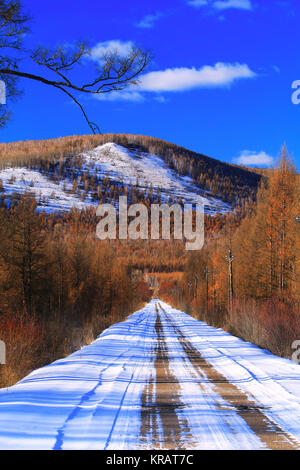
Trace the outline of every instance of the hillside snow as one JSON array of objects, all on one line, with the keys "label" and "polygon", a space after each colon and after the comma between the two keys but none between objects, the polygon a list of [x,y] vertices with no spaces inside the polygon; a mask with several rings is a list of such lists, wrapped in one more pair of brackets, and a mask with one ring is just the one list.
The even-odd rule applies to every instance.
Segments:
[{"label": "hillside snow", "polygon": [[82,209],[92,204],[90,200],[82,201],[71,192],[72,185],[67,181],[55,182],[36,170],[31,170],[22,166],[21,168],[7,168],[0,171],[0,176],[6,196],[10,196],[15,193],[23,195],[24,193],[32,195],[37,201],[38,207],[43,209],[47,212],[52,212],[57,211],[66,212],[73,208]]},{"label": "hillside snow", "polygon": [[[112,182],[135,187],[141,192],[147,193],[151,192],[154,196],[160,197],[163,202],[179,202],[197,204],[204,204],[206,212],[213,213],[222,213],[231,210],[230,205],[225,203],[210,195],[196,186],[189,176],[181,176],[175,171],[168,168],[161,157],[136,150],[131,150],[113,143],[107,143],[85,153],[73,157],[68,161],[68,165],[75,170],[77,177],[83,174],[95,175],[100,181],[105,178]],[[92,198],[91,193],[85,194],[82,188],[77,189],[76,194],[72,192],[72,181],[68,178],[57,181],[50,175],[36,169],[11,167],[0,170],[0,176],[6,196],[11,196],[15,193],[20,194],[29,193],[37,199],[38,207],[48,212],[59,211],[65,212],[73,208],[82,209],[92,205],[96,207],[98,203]]]},{"label": "hillside snow", "polygon": [[152,189],[154,194],[161,194],[163,200],[170,197],[174,200],[182,199],[183,202],[196,204],[197,203],[206,205],[206,209],[218,212],[228,211],[230,206],[212,196],[196,187],[191,178],[187,176],[181,176],[176,172],[167,167],[167,166],[161,157],[136,150],[130,150],[114,143],[107,143],[81,155],[83,159],[83,170],[93,172],[97,175],[105,176],[112,181],[120,181],[127,185],[133,185],[146,192]]}]

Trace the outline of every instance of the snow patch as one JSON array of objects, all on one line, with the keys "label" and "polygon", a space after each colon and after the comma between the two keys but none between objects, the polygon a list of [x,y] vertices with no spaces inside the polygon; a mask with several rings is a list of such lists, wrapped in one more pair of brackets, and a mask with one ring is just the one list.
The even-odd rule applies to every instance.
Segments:
[{"label": "snow patch", "polygon": [[5,195],[10,196],[16,193],[22,195],[26,193],[36,198],[38,207],[48,212],[60,211],[65,212],[73,208],[82,209],[92,204],[90,200],[86,201],[82,201],[75,195],[71,193],[72,185],[67,181],[59,181],[57,184],[38,171],[29,169],[24,167],[19,168],[7,168],[0,171],[0,180],[2,181]]}]

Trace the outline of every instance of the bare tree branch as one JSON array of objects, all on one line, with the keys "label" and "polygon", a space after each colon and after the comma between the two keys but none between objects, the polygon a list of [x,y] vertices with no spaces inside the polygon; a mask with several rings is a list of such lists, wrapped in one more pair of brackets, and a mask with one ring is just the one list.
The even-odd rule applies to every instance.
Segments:
[{"label": "bare tree branch", "polygon": [[[34,63],[47,71],[47,75],[31,73],[20,69],[21,59],[17,58],[12,54],[5,53],[0,55],[0,79],[10,82],[10,96],[17,92],[16,85],[18,79],[27,78],[56,88],[68,95],[79,108],[93,133],[100,132],[98,126],[89,120],[83,106],[74,93],[83,94],[98,95],[115,91],[120,91],[138,84],[138,77],[145,69],[151,60],[151,53],[140,48],[134,47],[125,56],[117,49],[107,51],[94,62],[94,77],[85,83],[75,83],[71,75],[75,73],[75,68],[88,62],[92,65],[92,52],[86,41],[80,41],[73,47],[60,45],[52,50],[39,46],[28,54]],[[0,49],[6,49],[24,52],[23,41],[24,34],[28,31],[27,25],[29,18],[23,12],[20,0],[0,0]]]}]

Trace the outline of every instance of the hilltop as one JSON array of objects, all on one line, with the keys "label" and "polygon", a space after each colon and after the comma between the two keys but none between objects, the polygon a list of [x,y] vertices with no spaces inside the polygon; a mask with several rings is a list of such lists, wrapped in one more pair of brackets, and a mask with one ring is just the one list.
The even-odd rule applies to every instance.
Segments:
[{"label": "hilltop", "polygon": [[36,198],[39,206],[50,212],[55,210],[66,211],[74,207],[80,209],[90,206],[97,206],[99,202],[116,201],[118,195],[126,193],[132,201],[138,200],[190,203],[204,202],[208,213],[220,213],[227,212],[249,198],[254,199],[262,176],[249,170],[231,165],[162,140],[145,136],[125,134],[107,134],[95,136],[75,136],[39,141],[30,141],[5,144],[0,144],[0,176],[2,191],[7,198],[16,193],[21,194],[28,192]]}]

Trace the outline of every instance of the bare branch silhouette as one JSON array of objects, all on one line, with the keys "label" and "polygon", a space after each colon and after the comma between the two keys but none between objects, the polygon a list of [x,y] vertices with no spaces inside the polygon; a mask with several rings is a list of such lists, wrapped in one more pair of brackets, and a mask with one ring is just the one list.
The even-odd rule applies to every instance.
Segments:
[{"label": "bare branch silhouette", "polygon": [[[17,81],[24,78],[36,81],[57,88],[70,97],[79,108],[91,130],[94,134],[100,131],[99,127],[89,119],[85,110],[79,99],[79,95],[100,95],[116,91],[120,91],[138,84],[138,78],[150,62],[152,58],[151,53],[134,46],[124,55],[117,48],[106,51],[94,61],[94,69],[93,76],[84,82],[76,83],[75,67],[92,64],[93,55],[92,50],[86,41],[80,41],[73,47],[66,45],[60,45],[52,49],[39,46],[34,51],[27,51],[23,45],[23,39],[28,30],[29,16],[25,14],[20,0],[1,0],[0,5],[0,79],[6,82],[7,90],[7,96],[12,97],[16,96],[20,93],[17,87]],[[22,58],[15,54],[18,53],[26,53],[26,57],[31,59],[34,64],[45,70],[46,74],[37,74],[22,70],[21,64]],[[9,111],[1,109],[0,126],[4,126],[9,116]]]}]

